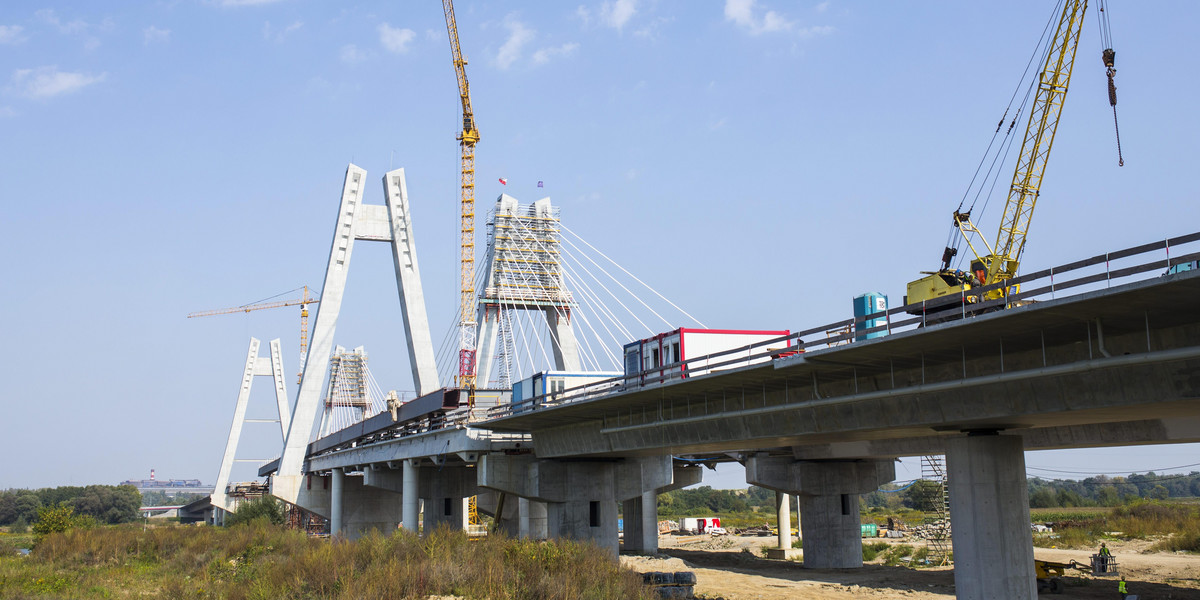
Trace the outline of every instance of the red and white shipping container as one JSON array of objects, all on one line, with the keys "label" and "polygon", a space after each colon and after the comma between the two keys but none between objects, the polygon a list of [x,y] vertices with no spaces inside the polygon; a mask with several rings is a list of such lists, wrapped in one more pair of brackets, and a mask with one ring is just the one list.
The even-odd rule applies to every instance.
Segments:
[{"label": "red and white shipping container", "polygon": [[[642,373],[639,383],[650,383],[706,374],[712,371],[731,369],[768,361],[781,355],[795,353],[788,350],[789,340],[779,340],[777,344],[763,345],[738,353],[731,353],[707,359],[703,357],[770,341],[789,336],[790,330],[732,330],[681,328],[624,345],[624,369],[627,376]],[[711,370],[709,365],[719,365]],[[685,366],[678,363],[689,362]]]}]

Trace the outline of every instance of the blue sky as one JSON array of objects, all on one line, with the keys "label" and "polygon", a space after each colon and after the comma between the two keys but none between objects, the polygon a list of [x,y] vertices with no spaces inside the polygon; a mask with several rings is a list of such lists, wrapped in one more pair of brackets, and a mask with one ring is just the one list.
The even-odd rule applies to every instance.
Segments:
[{"label": "blue sky", "polygon": [[[232,412],[248,337],[281,338],[289,370],[296,370],[297,316],[291,308],[204,319],[185,319],[188,312],[244,304],[322,280],[342,177],[350,161],[377,178],[391,167],[405,167],[434,339],[453,323],[457,300],[458,101],[441,7],[435,2],[260,0],[168,0],[136,2],[5,2],[0,9],[0,241],[4,254],[0,364],[6,459],[0,462],[0,488],[115,482],[149,476],[214,480]],[[458,3],[456,9],[481,141],[477,149],[478,197],[484,207],[502,191],[528,202],[547,194],[562,208],[564,222],[712,327],[802,329],[847,317],[852,296],[877,290],[899,300],[906,282],[937,265],[950,219],[1050,13],[1049,3],[682,1],[619,0],[615,2]],[[1112,4],[1125,167],[1119,169],[1092,7],[1023,264],[1044,267],[1198,229],[1194,168],[1200,131],[1197,81],[1185,74],[1200,5],[1181,1]],[[411,388],[387,249],[357,246],[336,343],[368,348],[375,377],[387,388]],[[1141,470],[1191,464],[1194,445],[1119,451],[1028,455],[1030,466],[1087,470]],[[265,426],[244,455],[274,456],[278,447]],[[260,382],[251,411],[270,409],[268,387]],[[989,233],[999,220],[995,209],[980,220]],[[379,187],[368,187],[368,202],[382,202]]]}]

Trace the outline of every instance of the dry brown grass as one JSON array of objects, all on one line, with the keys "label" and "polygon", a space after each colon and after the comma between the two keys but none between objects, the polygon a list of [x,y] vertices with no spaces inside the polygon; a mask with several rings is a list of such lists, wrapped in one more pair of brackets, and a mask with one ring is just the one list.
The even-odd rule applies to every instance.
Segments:
[{"label": "dry brown grass", "polygon": [[636,573],[622,569],[609,554],[591,545],[565,541],[537,542],[496,537],[470,541],[463,533],[442,529],[421,538],[400,531],[388,536],[373,534],[354,542],[313,538],[262,523],[228,529],[179,527],[154,528],[143,532],[139,527],[104,528],[46,536],[28,558],[0,558],[0,599],[38,597],[105,598],[136,596],[162,598],[251,600],[260,599],[360,599],[425,598],[438,595],[495,599],[575,599],[652,598]]}]

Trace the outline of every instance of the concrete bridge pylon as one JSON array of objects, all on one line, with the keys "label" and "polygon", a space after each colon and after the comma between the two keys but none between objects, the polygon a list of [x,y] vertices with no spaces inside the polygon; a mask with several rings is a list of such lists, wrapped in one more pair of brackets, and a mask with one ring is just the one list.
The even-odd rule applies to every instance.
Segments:
[{"label": "concrete bridge pylon", "polygon": [[383,178],[385,205],[364,204],[363,200],[367,171],[351,163],[347,168],[335,224],[330,253],[309,349],[303,371],[294,414],[287,432],[278,471],[272,478],[272,494],[295,504],[306,486],[300,481],[307,448],[321,400],[322,386],[333,348],[333,338],[341,307],[354,244],[356,240],[386,242],[391,246],[400,303],[414,383],[419,396],[440,388],[421,283],[403,168],[390,171]]},{"label": "concrete bridge pylon", "polygon": [[282,438],[286,437],[286,429],[290,419],[279,338],[275,339],[269,343],[270,357],[259,357],[260,340],[252,337],[250,340],[233,418],[221,464],[211,497],[212,506],[219,512],[218,519],[223,519],[223,512],[231,512],[236,509],[235,502],[225,494],[234,463],[239,460],[236,456],[241,437],[243,425],[247,422],[246,415],[254,378],[260,376],[272,377],[276,402],[277,420],[271,421],[278,424]]}]

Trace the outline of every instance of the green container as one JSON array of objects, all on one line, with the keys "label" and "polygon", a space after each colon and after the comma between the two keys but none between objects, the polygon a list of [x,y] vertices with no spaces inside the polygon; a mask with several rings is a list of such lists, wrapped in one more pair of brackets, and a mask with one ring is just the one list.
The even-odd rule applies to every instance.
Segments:
[{"label": "green container", "polygon": [[878,537],[878,525],[874,523],[868,524],[861,524],[861,537],[866,538],[871,538]]}]

